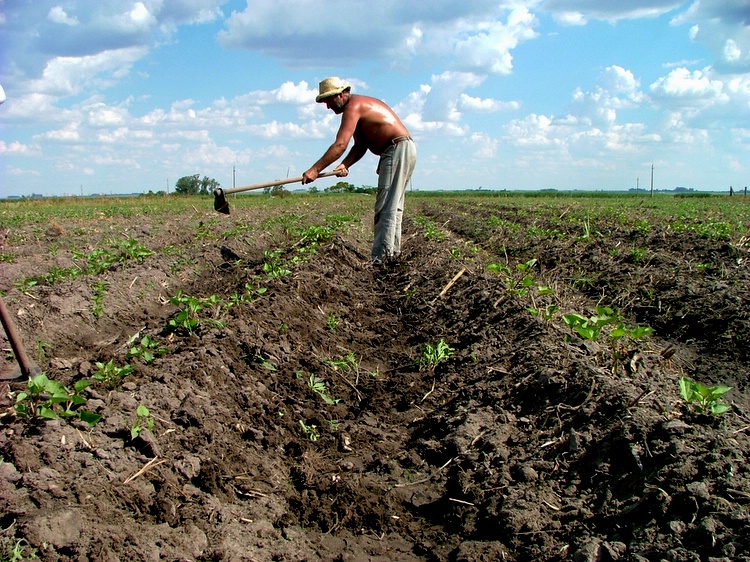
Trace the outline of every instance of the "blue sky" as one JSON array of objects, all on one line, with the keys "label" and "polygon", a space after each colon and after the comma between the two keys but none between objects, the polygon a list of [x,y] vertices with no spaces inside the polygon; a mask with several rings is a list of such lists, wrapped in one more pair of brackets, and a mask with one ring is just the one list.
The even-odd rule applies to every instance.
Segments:
[{"label": "blue sky", "polygon": [[[652,165],[657,190],[683,186],[701,190],[741,189],[750,182],[750,0],[522,0],[505,2],[494,0],[247,0],[0,0],[0,83],[8,99],[0,106],[0,195],[122,193],[172,190],[179,177],[196,174],[216,179],[224,188],[300,176],[332,143],[340,119],[314,100],[319,80],[334,74],[348,80],[356,93],[380,97],[396,110],[418,143],[418,159],[412,189],[624,189],[649,186]],[[355,185],[376,185],[376,157],[369,154],[351,169],[347,180]],[[315,183],[321,190],[337,180],[323,178]]]}]

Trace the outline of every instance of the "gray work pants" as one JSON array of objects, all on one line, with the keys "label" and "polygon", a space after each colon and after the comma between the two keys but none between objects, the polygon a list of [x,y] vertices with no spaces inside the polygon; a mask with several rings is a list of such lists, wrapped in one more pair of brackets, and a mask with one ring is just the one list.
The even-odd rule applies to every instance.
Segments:
[{"label": "gray work pants", "polygon": [[398,257],[401,251],[401,231],[406,187],[412,175],[416,162],[416,145],[410,137],[396,139],[381,155],[377,170],[378,176],[378,190],[375,204],[374,227],[374,238],[371,256],[374,261],[384,261],[390,258]]}]

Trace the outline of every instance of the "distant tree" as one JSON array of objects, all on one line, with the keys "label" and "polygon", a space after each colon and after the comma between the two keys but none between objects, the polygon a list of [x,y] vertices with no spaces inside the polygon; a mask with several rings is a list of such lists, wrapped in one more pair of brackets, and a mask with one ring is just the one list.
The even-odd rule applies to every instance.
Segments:
[{"label": "distant tree", "polygon": [[185,176],[178,179],[175,185],[175,192],[178,194],[187,195],[208,194],[221,186],[217,180],[205,176],[201,179],[199,173],[191,176]]},{"label": "distant tree", "polygon": [[211,194],[217,189],[221,187],[218,181],[214,179],[204,176],[200,183],[200,194]]},{"label": "distant tree", "polygon": [[355,191],[355,186],[347,182],[340,181],[336,183],[336,184],[325,189],[325,191],[333,193],[341,193],[345,192],[350,193]]},{"label": "distant tree", "polygon": [[178,179],[175,185],[175,193],[182,195],[195,195],[199,193],[201,186],[199,173],[191,176],[185,176]]}]

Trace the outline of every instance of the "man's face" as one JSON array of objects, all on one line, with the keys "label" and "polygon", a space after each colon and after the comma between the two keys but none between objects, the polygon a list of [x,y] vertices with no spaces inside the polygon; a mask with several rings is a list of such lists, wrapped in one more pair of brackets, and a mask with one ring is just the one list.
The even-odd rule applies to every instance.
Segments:
[{"label": "man's face", "polygon": [[338,94],[325,98],[324,101],[327,108],[333,111],[337,114],[339,114],[343,112],[345,105],[344,99],[342,94]]}]

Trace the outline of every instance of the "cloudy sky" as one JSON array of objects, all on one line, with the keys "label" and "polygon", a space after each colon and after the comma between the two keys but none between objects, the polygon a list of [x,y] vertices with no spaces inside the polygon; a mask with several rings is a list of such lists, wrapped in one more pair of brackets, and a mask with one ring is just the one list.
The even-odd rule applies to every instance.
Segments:
[{"label": "cloudy sky", "polygon": [[[172,190],[179,177],[196,174],[216,179],[225,188],[301,175],[331,144],[340,119],[314,100],[320,80],[332,74],[345,78],[357,93],[382,98],[398,112],[418,144],[418,159],[412,189],[624,189],[649,187],[652,164],[656,189],[683,186],[701,190],[726,190],[750,184],[750,0],[377,0],[0,0],[0,83],[8,99],[0,106],[0,195],[122,193]],[[353,167],[347,180],[356,185],[376,185],[376,158],[370,154]],[[322,189],[336,181],[322,178],[315,184]]]}]

